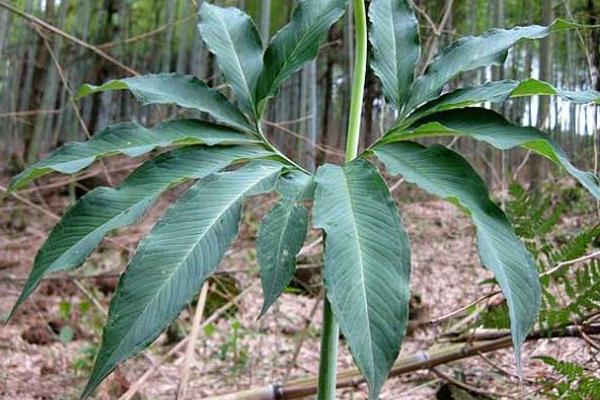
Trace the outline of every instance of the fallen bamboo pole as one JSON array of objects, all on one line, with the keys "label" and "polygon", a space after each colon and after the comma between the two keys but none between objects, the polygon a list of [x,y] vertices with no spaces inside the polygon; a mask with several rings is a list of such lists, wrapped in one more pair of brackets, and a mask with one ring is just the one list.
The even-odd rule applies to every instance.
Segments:
[{"label": "fallen bamboo pole", "polygon": [[[390,377],[431,368],[451,362],[502,349],[510,348],[513,344],[510,335],[499,339],[450,345],[440,349],[419,352],[398,359],[391,371]],[[310,377],[291,381],[284,386],[277,384],[272,384],[244,391],[210,397],[204,400],[283,400],[296,399],[317,394],[317,376]],[[584,334],[600,334],[600,324],[584,325],[585,326],[573,325],[551,331],[536,331],[527,337],[527,341],[534,341],[553,338],[580,337]],[[355,367],[337,374],[337,388],[354,387],[364,382],[364,378]]]}]

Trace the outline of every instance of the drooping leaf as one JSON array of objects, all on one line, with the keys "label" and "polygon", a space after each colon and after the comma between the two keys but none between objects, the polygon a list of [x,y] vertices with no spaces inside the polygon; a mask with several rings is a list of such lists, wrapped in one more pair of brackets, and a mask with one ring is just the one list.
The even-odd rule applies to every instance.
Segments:
[{"label": "drooping leaf", "polygon": [[316,57],[321,42],[325,39],[330,28],[343,14],[346,8],[347,0],[300,0],[293,13],[291,21],[280,30],[272,39],[264,55],[264,67],[258,82],[256,100],[259,104],[258,109],[260,115],[264,109],[265,101],[270,97],[274,96],[282,82],[289,78],[293,73],[299,70],[306,63]]},{"label": "drooping leaf", "polygon": [[548,95],[554,95],[576,104],[595,103],[600,103],[600,92],[592,90],[574,91],[559,89],[546,82],[535,79],[528,79],[522,82],[510,80],[487,82],[482,85],[457,89],[428,102],[414,111],[406,120],[401,120],[397,126],[409,126],[417,120],[433,113],[459,108],[463,108],[484,102],[501,103],[510,98],[529,96]]},{"label": "drooping leaf", "polygon": [[308,211],[303,202],[312,196],[313,180],[311,176],[301,172],[294,171],[286,176],[280,178],[277,191],[281,193],[281,199],[268,213],[259,228],[257,244],[257,257],[259,265],[264,299],[261,315],[263,315],[288,285],[293,277],[296,265],[296,257],[301,249],[306,237],[308,222]]},{"label": "drooping leaf", "polygon": [[445,94],[430,101],[418,108],[405,119],[401,119],[392,129],[401,129],[409,126],[419,119],[438,112],[467,107],[486,102],[497,103],[501,103],[505,101],[509,98],[511,92],[519,85],[519,81],[509,80],[503,80],[501,81],[487,82],[481,85],[477,86],[461,88]]},{"label": "drooping leaf", "polygon": [[120,154],[135,157],[147,153],[156,148],[177,145],[204,144],[210,145],[223,144],[246,144],[260,142],[253,137],[231,129],[209,123],[191,119],[170,120],[151,128],[146,128],[136,123],[130,122],[116,124],[108,127],[96,134],[87,142],[68,143],[57,150],[48,157],[28,167],[11,181],[10,190],[15,190],[38,178],[54,171],[66,174],[72,174],[82,170],[100,158]]},{"label": "drooping leaf", "polygon": [[420,54],[418,22],[410,5],[407,0],[372,0],[369,7],[370,29],[370,40],[372,47],[371,60],[370,64],[375,74],[380,78],[387,101],[400,111],[409,88],[414,79],[415,67]]},{"label": "drooping leaf", "polygon": [[400,174],[408,181],[435,195],[442,197],[457,205],[468,213],[476,227],[478,248],[483,265],[493,271],[507,301],[510,316],[512,337],[517,364],[520,369],[520,349],[536,320],[541,302],[541,291],[535,261],[517,235],[501,209],[490,199],[488,190],[485,184],[465,159],[453,151],[441,145],[426,147],[416,143],[407,141],[379,145],[374,150],[376,156],[383,162],[390,173],[395,175]]},{"label": "drooping leaf", "polygon": [[555,87],[549,83],[535,79],[528,79],[521,82],[511,93],[511,97],[518,97],[540,95],[555,95],[573,103],[578,104],[595,103],[600,105],[600,92],[593,90],[574,91],[561,89]]},{"label": "drooping leaf", "polygon": [[446,48],[438,55],[434,59],[427,68],[424,74],[418,77],[414,82],[410,90],[411,94],[407,101],[406,112],[439,95],[444,85],[457,74],[489,65],[501,65],[506,59],[509,49],[522,39],[540,39],[546,37],[552,32],[574,28],[580,26],[563,20],[558,20],[549,26],[534,25],[509,29],[492,29],[479,36],[469,36],[461,38]]},{"label": "drooping leaf", "polygon": [[199,12],[200,20],[198,27],[203,40],[210,52],[215,55],[219,68],[247,111],[254,112],[255,108],[254,96],[257,81],[263,67],[263,48],[261,39],[250,17],[237,8],[225,8],[203,2]]},{"label": "drooping leaf", "polygon": [[209,114],[218,121],[230,126],[249,131],[254,129],[242,113],[219,92],[210,88],[203,82],[193,76],[176,73],[161,73],[144,75],[109,81],[99,86],[85,84],[79,88],[77,97],[80,98],[91,94],[114,90],[130,90],[135,97],[144,105],[157,104],[174,104],[182,107],[200,110]]},{"label": "drooping leaf", "polygon": [[216,172],[239,160],[251,159],[269,156],[273,154],[261,147],[223,146],[206,147],[202,146],[190,146],[171,151],[145,163],[135,171],[117,188],[100,187],[93,190],[85,195],[69,209],[61,220],[53,229],[37,254],[32,269],[21,293],[10,314],[12,316],[25,299],[32,293],[46,275],[54,272],[73,269],[81,265],[110,231],[135,223],[147,211],[162,192],[172,186],[188,179],[199,179]]},{"label": "drooping leaf", "polygon": [[358,158],[342,167],[327,164],[319,169],[315,178],[317,185],[315,194],[314,223],[315,227],[324,229],[326,234],[324,268],[324,279],[327,295],[342,332],[346,338],[355,361],[368,383],[370,399],[377,399],[382,385],[398,354],[408,321],[410,254],[408,239],[393,200],[385,183],[373,165]]},{"label": "drooping leaf", "polygon": [[512,124],[501,115],[493,111],[484,108],[470,107],[472,108],[457,109],[433,114],[419,121],[416,125],[405,130],[393,131],[385,137],[382,142],[389,142],[414,139],[423,137],[460,135],[486,142],[499,149],[505,150],[520,146],[543,156],[561,166],[576,179],[596,198],[600,198],[600,188],[598,179],[594,173],[578,170],[570,161],[563,149],[552,139],[533,127],[520,127]]},{"label": "drooping leaf", "polygon": [[215,271],[226,250],[237,235],[243,201],[246,196],[273,190],[283,164],[272,162],[254,162],[238,170],[211,175],[195,184],[170,208],[153,229],[141,242],[137,252],[120,280],[110,306],[108,320],[103,333],[102,344],[88,383],[81,397],[87,398],[107,375],[121,362],[147,347],[161,333],[198,291],[206,278]]}]

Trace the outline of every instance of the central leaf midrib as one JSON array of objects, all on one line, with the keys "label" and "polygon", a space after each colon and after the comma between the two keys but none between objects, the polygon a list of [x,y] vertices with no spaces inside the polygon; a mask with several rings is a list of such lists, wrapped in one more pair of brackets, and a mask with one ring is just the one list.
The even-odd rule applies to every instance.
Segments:
[{"label": "central leaf midrib", "polygon": [[253,101],[251,92],[250,87],[240,61],[238,53],[231,36],[227,26],[224,22],[222,18],[219,18],[219,22],[223,26],[227,36],[230,49],[233,52],[234,56],[233,58],[236,60],[237,67],[245,85],[246,95],[251,102]]}]

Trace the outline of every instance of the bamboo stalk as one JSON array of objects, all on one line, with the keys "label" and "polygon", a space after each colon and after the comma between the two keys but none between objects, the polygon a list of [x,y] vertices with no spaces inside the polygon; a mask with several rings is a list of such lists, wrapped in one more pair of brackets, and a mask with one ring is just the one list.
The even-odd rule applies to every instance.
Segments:
[{"label": "bamboo stalk", "polygon": [[138,72],[115,59],[95,46],[88,43],[78,38],[63,31],[41,19],[35,16],[25,12],[9,4],[4,1],[0,1],[0,7],[4,8],[21,17],[26,19],[35,24],[49,31],[59,35],[95,53],[129,73],[133,75],[139,75]]},{"label": "bamboo stalk", "polygon": [[[486,341],[460,343],[446,346],[444,348],[418,352],[398,359],[391,371],[390,377],[397,376],[411,372],[431,368],[451,362],[498,350],[512,347],[512,340],[509,335],[498,339]],[[210,397],[204,400],[282,400],[297,399],[317,393],[318,377],[313,376],[292,381],[286,385],[272,384],[244,391]],[[558,338],[580,337],[584,334],[587,335],[600,333],[600,324],[579,326],[573,325],[547,332],[543,330],[536,331],[527,337],[527,341],[535,341],[543,339]],[[364,379],[355,367],[341,372],[337,374],[337,389],[353,387],[363,383]]]}]

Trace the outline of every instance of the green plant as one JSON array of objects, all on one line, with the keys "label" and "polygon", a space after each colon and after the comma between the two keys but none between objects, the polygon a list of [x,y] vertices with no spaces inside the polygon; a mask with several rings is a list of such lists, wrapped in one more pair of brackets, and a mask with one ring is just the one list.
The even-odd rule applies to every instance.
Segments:
[{"label": "green plant", "polygon": [[559,361],[550,357],[536,357],[553,368],[563,378],[558,382],[546,382],[542,381],[542,384],[546,383],[547,387],[543,393],[547,398],[553,399],[583,400],[600,398],[600,379],[594,377],[592,371],[586,371],[580,364],[571,362]]},{"label": "green plant", "polygon": [[[572,323],[573,319],[578,317],[583,318],[598,309],[600,305],[600,264],[593,259],[581,260],[574,271],[568,267],[568,263],[584,256],[600,237],[600,223],[589,227],[576,234],[565,234],[556,231],[565,212],[565,198],[581,198],[581,190],[577,188],[564,189],[553,185],[548,187],[544,194],[532,196],[518,183],[511,183],[509,190],[511,196],[506,206],[509,219],[513,222],[517,234],[525,243],[529,251],[535,259],[539,272],[543,274],[540,278],[542,301],[538,321],[541,328],[549,331]],[[478,322],[488,328],[504,329],[509,327],[510,323],[507,307],[503,304],[499,307],[493,307],[483,312]]]},{"label": "green plant", "polygon": [[248,365],[249,357],[249,346],[245,344],[241,344],[240,341],[244,338],[246,331],[239,321],[235,320],[231,322],[231,333],[223,344],[219,348],[219,358],[222,360],[226,360],[231,359],[232,364],[231,371],[235,376],[245,371]]},{"label": "green plant", "polygon": [[82,397],[87,397],[118,364],[145,348],[164,330],[217,267],[237,233],[244,197],[276,190],[281,198],[260,226],[257,250],[265,299],[263,313],[287,286],[294,272],[296,255],[305,240],[308,222],[307,201],[314,200],[314,225],[326,234],[323,275],[326,289],[319,398],[334,398],[338,323],[368,384],[371,398],[376,398],[400,349],[408,318],[410,254],[408,238],[390,192],[370,157],[378,157],[392,175],[402,174],[407,180],[463,208],[475,223],[482,264],[493,271],[507,300],[517,364],[520,368],[520,348],[537,315],[541,296],[535,263],[500,208],[490,199],[487,187],[465,159],[448,148],[437,145],[425,147],[412,140],[435,136],[459,135],[482,141],[502,150],[522,146],[562,166],[596,197],[600,198],[597,177],[574,167],[556,143],[536,129],[515,126],[493,111],[472,106],[484,102],[501,102],[511,97],[552,94],[576,102],[600,102],[600,93],[564,91],[538,80],[492,82],[441,94],[446,82],[464,71],[504,62],[509,48],[522,39],[538,39],[575,25],[559,20],[547,27],[534,26],[492,30],[479,37],[464,37],[442,51],[417,79],[414,72],[420,53],[417,19],[407,0],[371,0],[370,5],[371,68],[381,80],[387,101],[399,112],[399,118],[379,140],[357,155],[367,56],[367,19],[364,0],[355,0],[356,55],[345,165],[321,165],[314,177],[272,145],[261,131],[261,119],[269,99],[277,94],[279,85],[315,56],[329,29],[344,13],[347,0],[302,0],[288,23],[272,38],[265,50],[251,19],[238,9],[218,7],[204,2],[200,10],[200,32],[235,97],[235,103],[194,77],[172,74],[138,76],[80,88],[79,96],[111,90],[130,90],[143,104],[173,104],[202,111],[218,123],[187,119],[170,120],[149,128],[131,122],[110,126],[85,143],[69,144],[16,176],[11,183],[12,191],[50,172],[76,173],[100,158],[117,154],[137,156],[157,148],[176,147],[143,164],[116,188],[100,187],[88,193],[66,212],[37,255],[31,274],[12,313],[48,273],[78,267],[110,231],[136,222],[165,190],[184,181],[198,181],[170,208],[143,241],[120,280],[112,301],[98,356]]}]

